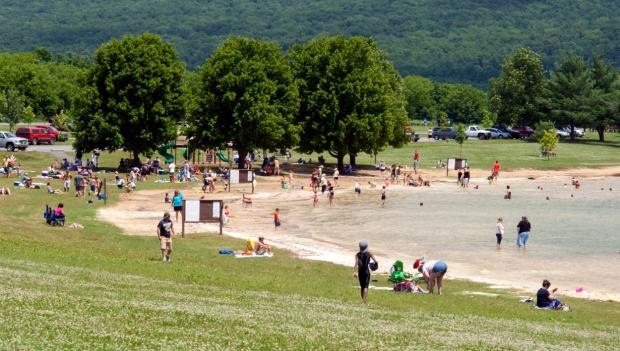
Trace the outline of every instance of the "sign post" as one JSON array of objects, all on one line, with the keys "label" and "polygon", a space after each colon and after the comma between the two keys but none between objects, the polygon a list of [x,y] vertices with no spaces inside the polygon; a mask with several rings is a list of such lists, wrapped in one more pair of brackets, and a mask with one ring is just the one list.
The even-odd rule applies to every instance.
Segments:
[{"label": "sign post", "polygon": [[223,235],[223,200],[208,200],[202,199],[200,200],[183,200],[182,219],[182,238],[185,238],[185,223],[219,223],[219,234]]},{"label": "sign post", "polygon": [[446,171],[446,176],[450,175],[448,174],[450,169],[456,170],[467,167],[468,165],[467,159],[455,158],[448,158],[447,162]]},{"label": "sign post", "polygon": [[252,193],[254,193],[254,184],[253,182],[255,174],[254,175],[254,170],[250,169],[231,169],[229,176],[229,190],[232,186],[232,184],[245,184],[249,183],[252,184]]}]

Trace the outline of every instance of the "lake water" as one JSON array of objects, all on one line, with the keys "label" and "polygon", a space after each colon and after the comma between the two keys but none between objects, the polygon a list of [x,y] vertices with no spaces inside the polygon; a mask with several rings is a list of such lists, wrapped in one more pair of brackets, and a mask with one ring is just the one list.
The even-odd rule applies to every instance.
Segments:
[{"label": "lake water", "polygon": [[[489,185],[480,180],[480,189],[460,189],[455,184],[439,183],[429,188],[406,188],[395,186],[389,187],[386,208],[379,207],[379,190],[364,189],[361,196],[354,196],[352,189],[338,189],[336,193],[336,207],[329,210],[326,199],[321,199],[320,208],[309,210],[309,201],[292,207],[286,221],[295,225],[287,228],[287,233],[296,237],[329,243],[350,252],[361,238],[368,240],[372,251],[391,260],[398,258],[405,259],[409,270],[415,257],[424,255],[427,259],[444,259],[449,265],[448,277],[463,278],[534,290],[547,278],[564,293],[575,293],[575,288],[583,288],[582,296],[620,300],[620,179],[614,177],[605,179],[581,179],[581,189],[577,190],[570,185],[570,180],[527,180],[501,181],[499,185]],[[528,249],[516,249],[516,226],[522,215],[528,216],[532,225]],[[500,251],[495,248],[495,226],[497,217],[503,217],[506,232]],[[510,183],[512,190],[512,200],[504,200],[505,188]],[[381,262],[381,269],[388,269],[392,262]]]}]

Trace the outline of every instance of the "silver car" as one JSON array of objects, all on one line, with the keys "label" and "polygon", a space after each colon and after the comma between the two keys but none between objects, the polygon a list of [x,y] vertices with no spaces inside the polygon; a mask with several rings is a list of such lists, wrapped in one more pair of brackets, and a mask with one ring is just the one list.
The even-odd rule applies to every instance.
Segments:
[{"label": "silver car", "polygon": [[489,131],[492,139],[509,139],[512,137],[510,133],[504,132],[498,129],[494,128],[488,128],[485,130]]},{"label": "silver car", "polygon": [[27,149],[28,145],[28,141],[27,139],[15,136],[12,132],[0,131],[0,148],[5,148],[9,151],[13,151],[16,149],[23,151]]}]

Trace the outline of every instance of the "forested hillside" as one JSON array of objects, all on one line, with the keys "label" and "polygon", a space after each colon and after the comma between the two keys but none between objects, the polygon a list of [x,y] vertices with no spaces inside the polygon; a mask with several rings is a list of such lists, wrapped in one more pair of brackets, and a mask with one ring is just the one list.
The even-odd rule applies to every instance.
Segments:
[{"label": "forested hillside", "polygon": [[587,56],[597,52],[616,65],[620,66],[620,41],[615,37],[620,31],[620,13],[617,0],[458,0],[421,0],[413,1],[355,0],[304,1],[298,0],[217,0],[213,1],[117,0],[0,0],[0,51],[30,51],[41,46],[63,53],[69,51],[91,55],[95,48],[112,37],[147,32],[160,34],[175,45],[190,68],[196,68],[230,34],[273,39],[287,49],[294,43],[305,42],[319,34],[337,34],[374,36],[403,75],[415,74],[446,82],[459,82],[485,86],[489,78],[497,74],[502,59],[519,47],[530,47],[541,55],[548,69],[567,50]]}]

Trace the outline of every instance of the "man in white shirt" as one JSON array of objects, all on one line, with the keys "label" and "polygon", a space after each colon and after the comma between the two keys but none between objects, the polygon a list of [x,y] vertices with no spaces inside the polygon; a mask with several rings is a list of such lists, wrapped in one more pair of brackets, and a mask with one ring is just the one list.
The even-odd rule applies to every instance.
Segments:
[{"label": "man in white shirt", "polygon": [[175,180],[175,170],[176,166],[174,162],[171,162],[169,165],[169,173],[170,181],[172,184]]}]

